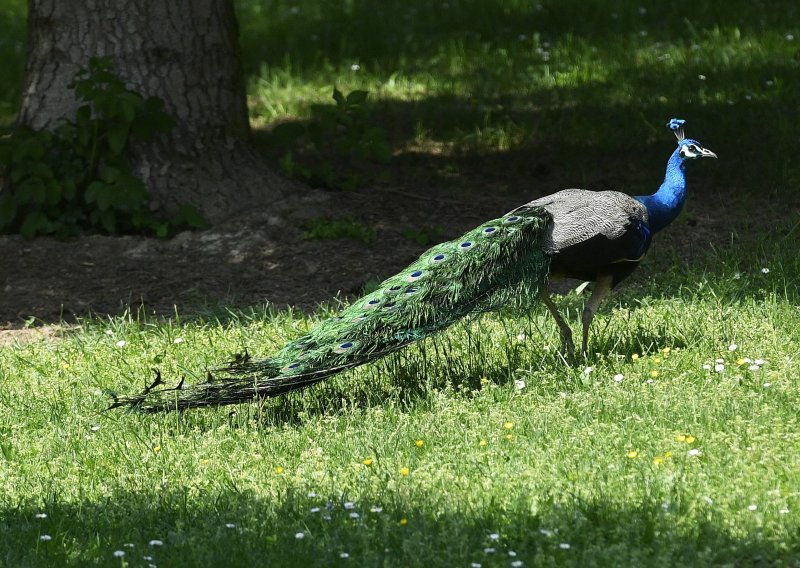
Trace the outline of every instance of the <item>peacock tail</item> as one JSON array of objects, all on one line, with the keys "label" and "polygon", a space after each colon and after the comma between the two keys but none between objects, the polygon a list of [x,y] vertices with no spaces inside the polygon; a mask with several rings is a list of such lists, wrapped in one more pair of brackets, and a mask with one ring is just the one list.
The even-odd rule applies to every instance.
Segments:
[{"label": "peacock tail", "polygon": [[502,217],[486,222],[457,239],[432,247],[404,270],[382,282],[375,291],[357,300],[337,315],[322,322],[305,335],[288,343],[272,356],[261,360],[241,358],[219,370],[216,377],[204,383],[159,390],[160,378],[140,395],[116,397],[111,408],[125,406],[148,412],[183,409],[239,403],[258,397],[271,397],[309,386],[337,373],[368,363],[442,330],[464,317],[506,307],[529,308],[548,284],[550,261],[542,246],[551,223],[551,216],[543,207],[524,206]]}]

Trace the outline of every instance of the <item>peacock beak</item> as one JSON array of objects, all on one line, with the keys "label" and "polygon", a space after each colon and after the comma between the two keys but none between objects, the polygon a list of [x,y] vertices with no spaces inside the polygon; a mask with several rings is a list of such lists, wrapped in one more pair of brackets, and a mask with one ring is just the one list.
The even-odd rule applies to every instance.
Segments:
[{"label": "peacock beak", "polygon": [[702,150],[701,157],[706,158],[713,158],[717,159],[718,158],[716,154],[714,152],[704,148]]}]

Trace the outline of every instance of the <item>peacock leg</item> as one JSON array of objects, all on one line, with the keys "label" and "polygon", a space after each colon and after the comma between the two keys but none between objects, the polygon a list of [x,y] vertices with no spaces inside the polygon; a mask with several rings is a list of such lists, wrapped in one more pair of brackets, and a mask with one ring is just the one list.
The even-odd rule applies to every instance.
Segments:
[{"label": "peacock leg", "polygon": [[561,315],[553,302],[547,289],[543,289],[540,296],[545,305],[555,320],[559,327],[562,346],[560,352],[571,359],[574,358],[574,345],[572,337],[572,332],[569,326]]},{"label": "peacock leg", "polygon": [[596,280],[592,294],[586,304],[582,316],[582,322],[583,328],[581,353],[585,358],[588,354],[588,343],[589,329],[595,314],[601,302],[611,293],[613,278],[609,275],[603,275]]}]

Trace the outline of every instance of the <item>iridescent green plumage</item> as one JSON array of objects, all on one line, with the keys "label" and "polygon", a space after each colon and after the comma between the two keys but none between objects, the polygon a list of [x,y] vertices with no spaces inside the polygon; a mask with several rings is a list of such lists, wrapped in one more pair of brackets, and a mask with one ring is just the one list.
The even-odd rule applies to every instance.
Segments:
[{"label": "iridescent green plumage", "polygon": [[443,329],[465,316],[497,309],[504,306],[526,307],[534,303],[547,285],[550,261],[542,246],[551,217],[542,207],[523,207],[505,216],[485,223],[457,239],[433,247],[404,270],[383,282],[377,290],[357,300],[336,316],[322,322],[303,337],[290,342],[268,359],[238,361],[223,369],[220,375],[212,382],[159,391],[150,388],[140,395],[117,398],[112,407],[129,406],[146,411],[171,410],[243,402],[253,398],[274,396],[313,384],[339,372],[370,362]]}]

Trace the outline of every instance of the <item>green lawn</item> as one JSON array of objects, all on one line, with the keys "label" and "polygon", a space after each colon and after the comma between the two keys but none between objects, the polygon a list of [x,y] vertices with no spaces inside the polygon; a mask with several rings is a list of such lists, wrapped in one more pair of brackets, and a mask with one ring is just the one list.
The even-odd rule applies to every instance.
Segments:
[{"label": "green lawn", "polygon": [[[243,349],[263,354],[323,316],[257,311],[228,318],[162,322],[129,317],[86,322],[55,339],[0,349],[0,528],[0,557],[7,566],[48,565],[311,565],[508,566],[513,560],[529,565],[793,565],[800,560],[800,386],[797,380],[800,325],[796,230],[778,230],[759,245],[734,244],[691,269],[677,267],[630,286],[596,319],[593,346],[599,353],[577,369],[566,367],[555,353],[556,329],[543,310],[475,319],[435,340],[306,391],[257,405],[154,416],[105,412],[107,387],[128,393],[142,388],[156,365],[170,378],[202,379],[205,369]],[[580,299],[570,295],[562,303],[576,309]]]},{"label": "green lawn", "polygon": [[[309,566],[539,566],[799,565],[800,561],[800,311],[797,203],[799,175],[797,126],[800,122],[800,10],[795,2],[696,2],[689,4],[614,2],[440,2],[247,2],[239,0],[243,55],[258,142],[276,166],[289,164],[274,125],[318,117],[335,84],[345,92],[366,87],[372,95],[365,124],[380,130],[392,149],[389,178],[371,163],[352,162],[364,183],[398,183],[413,177],[402,158],[414,154],[436,159],[443,180],[467,189],[470,175],[452,176],[476,157],[497,156],[501,165],[539,159],[576,186],[622,168],[629,190],[649,188],[664,169],[660,155],[670,115],[689,119],[688,131],[723,157],[718,167],[693,171],[694,199],[722,198],[734,209],[756,216],[764,209],[784,212],[765,234],[736,238],[687,265],[656,244],[653,257],[594,321],[591,359],[573,369],[559,360],[555,325],[543,310],[472,319],[441,337],[313,388],[266,403],[154,416],[107,412],[107,390],[138,392],[158,366],[168,379],[202,380],[207,369],[244,350],[261,357],[327,315],[259,309],[161,321],[132,314],[64,328],[58,336],[21,346],[0,346],[0,566]],[[0,4],[0,123],[13,119],[21,74],[24,1],[2,0]],[[479,174],[520,190],[529,182],[501,168]],[[335,157],[301,139],[290,151],[335,162]],[[575,320],[584,298],[574,293],[560,300]]]}]

